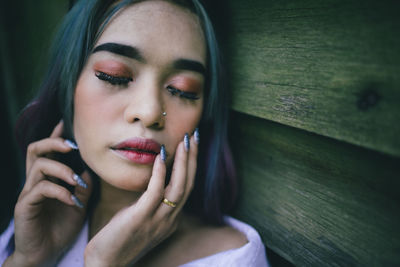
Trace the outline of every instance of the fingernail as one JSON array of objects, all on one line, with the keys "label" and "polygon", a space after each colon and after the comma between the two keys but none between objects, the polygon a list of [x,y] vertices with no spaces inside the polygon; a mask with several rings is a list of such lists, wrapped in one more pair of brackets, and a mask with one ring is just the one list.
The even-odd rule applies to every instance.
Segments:
[{"label": "fingernail", "polygon": [[70,147],[75,150],[78,150],[78,148],[77,144],[72,141],[68,139],[67,139],[63,142]]},{"label": "fingernail", "polygon": [[82,208],[84,208],[84,206],[82,202],[74,195],[71,195],[71,198],[77,207]]},{"label": "fingernail", "polygon": [[199,130],[197,127],[194,132],[194,140],[196,144],[199,144],[200,140],[200,137]]},{"label": "fingernail", "polygon": [[190,147],[190,141],[188,133],[186,133],[184,137],[184,146],[186,151],[189,151]]},{"label": "fingernail", "polygon": [[73,178],[78,184],[80,186],[86,189],[88,186],[86,182],[78,175],[77,174],[73,174]]},{"label": "fingernail", "polygon": [[166,153],[165,147],[163,144],[161,147],[160,154],[161,158],[165,163],[166,161],[167,156]]}]

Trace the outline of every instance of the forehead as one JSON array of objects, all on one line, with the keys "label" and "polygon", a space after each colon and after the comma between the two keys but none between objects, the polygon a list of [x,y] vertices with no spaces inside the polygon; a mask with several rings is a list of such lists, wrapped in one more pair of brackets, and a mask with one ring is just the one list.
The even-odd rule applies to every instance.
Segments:
[{"label": "forehead", "polygon": [[197,16],[185,8],[176,5],[166,1],[152,0],[141,2],[125,7],[112,18],[99,39],[96,45],[108,42],[114,42],[133,46],[139,48],[146,58],[159,55],[188,58],[205,63],[206,53],[206,46],[203,31]]}]

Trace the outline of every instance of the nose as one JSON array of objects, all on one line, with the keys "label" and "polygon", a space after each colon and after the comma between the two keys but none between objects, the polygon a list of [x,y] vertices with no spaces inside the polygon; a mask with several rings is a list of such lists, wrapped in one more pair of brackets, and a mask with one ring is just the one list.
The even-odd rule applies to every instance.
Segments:
[{"label": "nose", "polygon": [[129,123],[141,123],[145,128],[160,129],[164,127],[165,118],[162,113],[164,112],[163,107],[163,101],[158,86],[155,85],[151,86],[147,85],[147,86],[133,89],[134,92],[128,101],[129,101],[124,113],[124,119]]}]

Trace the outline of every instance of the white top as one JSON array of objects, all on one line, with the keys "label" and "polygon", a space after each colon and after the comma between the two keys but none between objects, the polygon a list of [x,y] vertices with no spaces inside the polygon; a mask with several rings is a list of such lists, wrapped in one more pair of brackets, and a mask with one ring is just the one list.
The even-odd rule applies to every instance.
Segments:
[{"label": "white top", "polygon": [[[225,215],[224,220],[226,224],[236,229],[244,234],[247,238],[248,242],[242,247],[225,251],[192,261],[182,265],[179,267],[199,267],[203,266],[240,267],[244,266],[249,267],[269,267],[266,257],[265,248],[259,235],[254,228],[247,224],[231,217]],[[84,251],[88,241],[88,222],[86,222],[73,245],[71,247],[63,256],[59,261],[57,265],[59,267],[84,266]],[[5,260],[14,250],[14,242],[13,238],[14,232],[14,222],[12,220],[7,228],[0,237],[0,264],[2,264]]]}]

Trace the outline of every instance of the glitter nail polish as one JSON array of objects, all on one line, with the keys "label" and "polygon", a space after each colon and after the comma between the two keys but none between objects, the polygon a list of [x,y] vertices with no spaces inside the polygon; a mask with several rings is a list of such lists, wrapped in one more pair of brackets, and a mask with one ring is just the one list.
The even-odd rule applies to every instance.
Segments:
[{"label": "glitter nail polish", "polygon": [[76,143],[68,139],[67,139],[63,142],[70,147],[75,150],[78,150],[78,147]]},{"label": "glitter nail polish", "polygon": [[84,206],[82,202],[74,195],[71,195],[71,198],[77,207],[82,208],[84,208]]},{"label": "glitter nail polish", "polygon": [[200,140],[200,137],[199,130],[197,127],[194,132],[194,139],[196,144],[199,144]]},{"label": "glitter nail polish", "polygon": [[86,183],[79,175],[75,174],[74,173],[73,178],[78,184],[80,186],[86,189],[89,186]]},{"label": "glitter nail polish", "polygon": [[190,139],[188,133],[186,133],[184,137],[184,146],[186,151],[189,151],[190,147]]},{"label": "glitter nail polish", "polygon": [[166,153],[165,147],[163,144],[161,147],[160,154],[161,158],[165,163],[166,161],[167,156]]}]

